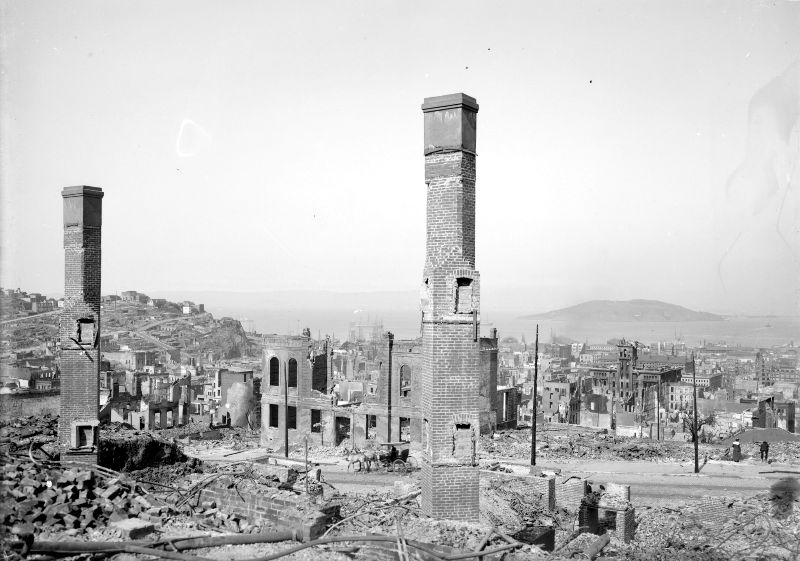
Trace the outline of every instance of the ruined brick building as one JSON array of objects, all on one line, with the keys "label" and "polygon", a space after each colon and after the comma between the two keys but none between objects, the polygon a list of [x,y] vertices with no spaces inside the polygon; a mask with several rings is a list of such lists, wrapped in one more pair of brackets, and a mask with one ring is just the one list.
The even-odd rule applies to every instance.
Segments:
[{"label": "ruined brick building", "polygon": [[[335,355],[330,342],[314,342],[309,334],[298,336],[266,335],[261,399],[262,411],[262,444],[271,447],[282,446],[287,435],[291,446],[308,436],[312,444],[336,446],[349,437],[352,446],[364,449],[369,438],[380,443],[402,441],[420,444],[422,436],[422,349],[419,340],[398,340],[390,333],[385,333],[376,341],[370,342],[364,350],[346,358]],[[497,340],[495,334],[487,338],[480,338],[480,387],[478,395],[482,433],[489,433],[501,423],[501,411],[508,415],[516,411],[516,407],[497,408]]]},{"label": "ruined brick building", "polygon": [[177,427],[187,422],[189,413],[189,393],[188,389],[191,385],[191,376],[177,380],[170,381],[170,373],[165,371],[155,373],[128,371],[119,373],[112,372],[111,374],[124,376],[122,383],[113,383],[109,389],[108,399],[98,414],[101,421],[127,423],[137,429],[146,430]]},{"label": "ruined brick building", "polygon": [[96,187],[77,186],[64,188],[62,192],[63,204],[65,267],[64,307],[61,314],[59,331],[60,351],[61,391],[59,427],[59,443],[62,449],[62,457],[91,464],[97,463],[100,361],[100,325],[102,190]]},{"label": "ruined brick building", "polygon": [[658,422],[658,410],[669,408],[669,388],[682,380],[683,368],[676,368],[650,360],[640,364],[636,345],[622,340],[617,346],[618,354],[616,367],[605,367],[589,368],[585,383],[579,384],[575,394],[579,400],[580,416],[580,424],[600,428],[616,428],[629,427],[631,434],[642,434],[642,427]]}]

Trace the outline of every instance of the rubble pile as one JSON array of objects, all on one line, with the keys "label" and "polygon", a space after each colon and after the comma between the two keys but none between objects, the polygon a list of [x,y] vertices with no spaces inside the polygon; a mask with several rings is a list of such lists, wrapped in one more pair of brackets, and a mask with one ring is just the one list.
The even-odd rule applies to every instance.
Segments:
[{"label": "rubble pile", "polygon": [[185,462],[181,462],[166,466],[153,466],[130,472],[130,477],[143,484],[149,491],[152,486],[152,492],[158,492],[158,487],[165,488],[172,488],[178,482],[189,477],[193,474],[212,472],[214,466],[206,466],[201,461],[194,458],[190,458]]},{"label": "rubble pile", "polygon": [[160,429],[157,432],[164,438],[170,439],[175,438],[184,438],[190,435],[209,429],[209,424],[204,422],[191,422],[180,426],[168,428]]},{"label": "rubble pile", "polygon": [[800,490],[796,482],[787,479],[783,488],[777,484],[770,492],[744,499],[706,498],[697,504],[678,510],[666,508],[645,508],[639,516],[635,542],[617,545],[617,557],[628,559],[684,559],[734,561],[749,559],[793,560],[800,558]]},{"label": "rubble pile", "polygon": [[[461,522],[442,520],[434,520],[427,518],[407,518],[402,522],[402,531],[405,538],[422,542],[444,546],[464,551],[475,551],[487,533],[487,528],[483,525]],[[396,525],[395,527],[392,533],[396,533]]]},{"label": "rubble pile", "polygon": [[236,427],[222,428],[222,443],[224,447],[236,450],[240,450],[252,448],[256,448],[260,446],[260,430],[252,430],[248,428]]},{"label": "rubble pile", "polygon": [[7,422],[0,422],[0,450],[6,450],[11,453],[20,450],[27,450],[32,443],[35,447],[42,447],[50,454],[56,454],[55,442],[57,437],[58,416],[44,415],[36,417],[32,416],[15,419]]},{"label": "rubble pile", "polygon": [[11,438],[15,440],[22,438],[26,438],[40,434],[54,438],[57,436],[58,422],[58,416],[45,415],[43,416],[32,416],[24,417],[5,422],[0,422],[0,437],[5,438]]},{"label": "rubble pile", "polygon": [[[505,481],[494,484],[481,484],[481,519],[479,524],[453,521],[433,520],[424,516],[419,507],[419,491],[415,486],[411,492],[398,497],[398,488],[407,489],[396,484],[395,493],[372,494],[368,497],[357,495],[340,497],[341,509],[341,520],[330,531],[332,535],[368,533],[397,535],[398,524],[405,539],[440,545],[464,551],[475,550],[486,536],[490,528],[495,528],[507,534],[533,526],[554,526],[558,529],[571,527],[572,520],[566,511],[547,512],[539,503],[538,496],[520,481]],[[536,546],[526,547],[524,551],[541,555],[541,551]]]},{"label": "rubble pile", "polygon": [[[785,463],[792,463],[797,462],[800,457],[800,442],[771,442],[769,445],[769,458],[770,462]],[[742,459],[753,458],[760,461],[760,443],[741,443]],[[724,448],[715,454],[708,455],[712,459],[731,460],[731,448]]]},{"label": "rubble pile", "polygon": [[422,515],[419,504],[419,489],[400,497],[395,497],[396,493],[374,493],[368,497],[357,495],[340,497],[341,509],[340,513],[341,521],[330,529],[331,535],[347,535],[369,533],[391,535],[397,535],[399,524],[404,538],[411,540],[463,550],[475,550],[487,532],[487,525],[451,521],[433,520]]},{"label": "rubble pile", "polygon": [[346,497],[342,496],[338,497],[338,501],[341,505],[340,510],[341,519],[336,525],[334,534],[345,534],[362,533],[368,531],[374,533],[393,533],[396,529],[396,519],[401,518],[404,525],[421,516],[419,500],[419,491],[415,489],[401,497],[396,497],[394,493],[373,493],[369,496],[355,495]]},{"label": "rubble pile", "polygon": [[[769,459],[776,462],[783,463],[790,463],[800,461],[800,442],[794,441],[796,442],[775,442],[770,444],[769,453]],[[757,449],[757,445],[753,445],[753,449],[751,453],[755,458],[759,458],[760,455]]]},{"label": "rubble pile", "polygon": [[[7,457],[4,462],[0,484],[0,525],[5,531],[22,528],[25,533],[77,535],[111,526],[116,522],[133,518],[158,526],[170,525],[185,529],[189,528],[249,533],[270,529],[263,523],[256,525],[222,510],[213,502],[197,500],[202,486],[223,475],[229,475],[245,482],[250,487],[257,485],[277,486],[277,482],[242,469],[203,466],[193,461],[142,470],[129,474],[119,474],[103,468],[88,469],[51,463],[29,461]],[[6,539],[0,530],[0,541]],[[212,475],[197,473],[206,471]]]},{"label": "rubble pile", "polygon": [[180,436],[180,442],[193,451],[199,453],[224,449],[238,451],[252,449],[260,447],[260,431],[239,427],[217,427],[210,429],[208,425],[199,427],[195,426],[195,431]]},{"label": "rubble pile", "polygon": [[590,533],[581,533],[573,539],[564,544],[557,552],[556,559],[569,559],[585,557],[584,552],[594,544],[598,539],[597,535]]},{"label": "rubble pile", "polygon": [[22,460],[16,461],[10,460],[3,464],[0,494],[0,527],[11,528],[19,524],[29,526],[31,532],[70,530],[82,530],[102,527],[113,521],[135,516],[143,520],[160,523],[167,516],[174,513],[172,508],[136,489],[136,483],[124,476],[101,470],[91,470]]},{"label": "rubble pile", "polygon": [[[335,447],[325,446],[309,446],[309,456],[315,458],[331,458],[338,459],[344,457],[349,450],[350,449],[341,444]],[[349,438],[344,441],[349,444]]]},{"label": "rubble pile", "polygon": [[[567,434],[547,434],[546,432],[537,438],[537,457],[545,461],[593,460],[610,461],[675,461],[679,462],[692,460],[694,452],[693,445],[689,442],[671,441],[660,441],[616,436],[593,432],[586,434],[571,432]],[[530,455],[531,436],[528,429],[497,433],[493,436],[485,436],[481,438],[481,447],[482,457],[487,459],[498,456],[509,458],[524,458]],[[725,446],[700,443],[700,455],[708,454],[711,459],[723,457]]]},{"label": "rubble pile", "polygon": [[565,509],[560,508],[555,511],[548,511],[539,494],[533,487],[522,479],[515,479],[488,481],[484,478],[481,482],[481,521],[486,524],[500,528],[503,532],[511,534],[532,525],[539,526],[554,526],[558,528],[565,527],[571,523],[571,519]]}]

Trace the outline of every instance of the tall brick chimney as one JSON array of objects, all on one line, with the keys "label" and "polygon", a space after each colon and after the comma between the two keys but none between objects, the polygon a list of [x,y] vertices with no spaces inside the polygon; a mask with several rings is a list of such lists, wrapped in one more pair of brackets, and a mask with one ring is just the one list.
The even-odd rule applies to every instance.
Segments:
[{"label": "tall brick chimney", "polygon": [[60,348],[61,398],[59,426],[59,441],[63,457],[88,463],[97,463],[100,357],[101,249],[102,189],[88,186],[65,187],[62,191],[64,226],[65,272],[64,305],[60,320]]},{"label": "tall brick chimney", "polygon": [[422,107],[424,115],[425,177],[427,186],[427,219],[426,252],[421,301],[423,316],[423,352],[422,397],[423,426],[422,509],[425,514],[437,518],[477,521],[479,516],[479,475],[475,456],[480,427],[479,402],[480,375],[479,310],[479,275],[475,268],[475,158],[477,101],[472,97],[460,93],[424,99]]}]

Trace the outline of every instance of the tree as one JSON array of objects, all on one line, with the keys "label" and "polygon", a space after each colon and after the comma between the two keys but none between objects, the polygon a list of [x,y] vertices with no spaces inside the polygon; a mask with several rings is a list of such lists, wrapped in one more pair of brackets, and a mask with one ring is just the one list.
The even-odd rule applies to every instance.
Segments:
[{"label": "tree", "polygon": [[691,442],[695,443],[695,440],[702,431],[702,428],[707,425],[712,426],[715,422],[715,414],[713,413],[705,417],[697,417],[697,427],[693,427],[693,420],[692,416],[687,414],[683,418],[683,422],[684,432],[689,431],[692,438]]}]

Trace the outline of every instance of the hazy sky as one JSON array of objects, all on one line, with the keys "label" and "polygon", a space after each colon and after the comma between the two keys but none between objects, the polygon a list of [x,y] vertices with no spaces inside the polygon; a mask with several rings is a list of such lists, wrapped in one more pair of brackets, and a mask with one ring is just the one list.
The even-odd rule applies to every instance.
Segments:
[{"label": "hazy sky", "polygon": [[800,179],[800,2],[406,2],[2,1],[2,285],[53,294],[63,292],[61,187],[83,183],[104,188],[103,292],[127,290],[406,290],[418,287],[424,259],[425,197],[421,102],[424,97],[462,91],[478,99],[477,264],[486,293],[525,286],[532,292],[524,310],[555,308],[591,298],[655,298],[707,310],[782,313],[800,312]]}]

